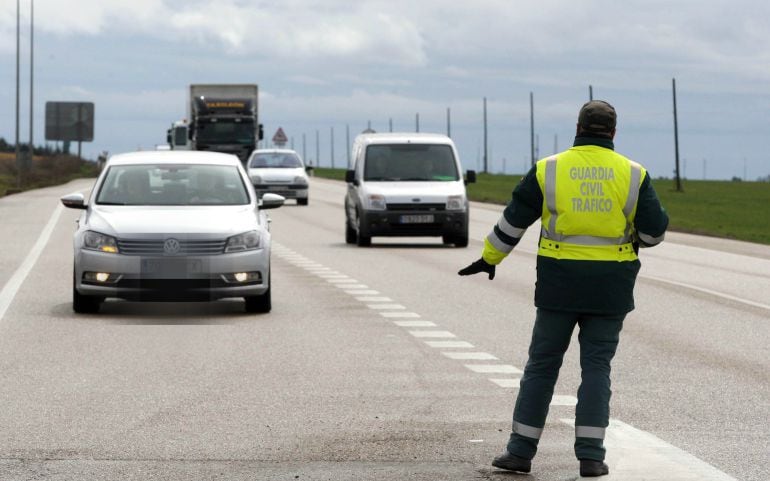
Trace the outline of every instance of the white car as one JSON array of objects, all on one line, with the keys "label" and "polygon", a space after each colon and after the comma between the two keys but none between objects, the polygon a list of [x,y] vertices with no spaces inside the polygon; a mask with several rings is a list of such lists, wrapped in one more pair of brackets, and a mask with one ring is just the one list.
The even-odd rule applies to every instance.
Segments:
[{"label": "white car", "polygon": [[259,200],[239,159],[235,155],[207,152],[181,151],[156,151],[116,155],[111,158],[96,181],[89,201],[80,193],[71,194],[60,199],[65,206],[83,210],[74,237],[73,308],[78,313],[98,312],[101,302],[107,297],[141,301],[172,300],[211,300],[233,297],[244,297],[246,312],[267,312],[271,311],[270,253],[271,239],[265,210],[282,206],[284,199],[276,195],[266,195]]},{"label": "white car", "polygon": [[356,136],[353,146],[354,169],[346,171],[347,191],[345,202],[346,226],[346,243],[369,246],[373,236],[441,236],[443,243],[463,247],[468,245],[469,208],[465,184],[476,181],[475,171],[468,170],[464,181],[461,166],[453,140],[444,135],[424,133],[366,133]]},{"label": "white car", "polygon": [[253,152],[247,161],[248,172],[255,189],[260,196],[266,193],[275,193],[287,198],[296,199],[298,205],[309,205],[307,169],[297,151],[289,149],[259,149]]}]

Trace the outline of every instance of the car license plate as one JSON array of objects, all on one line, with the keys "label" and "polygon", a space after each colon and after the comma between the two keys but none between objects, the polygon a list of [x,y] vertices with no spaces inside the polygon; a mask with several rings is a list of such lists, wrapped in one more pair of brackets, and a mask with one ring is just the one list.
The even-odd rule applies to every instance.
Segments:
[{"label": "car license plate", "polygon": [[427,215],[404,215],[400,216],[400,223],[406,224],[411,223],[434,223],[434,215],[430,214],[431,215],[425,214]]},{"label": "car license plate", "polygon": [[171,278],[176,277],[185,277],[189,274],[200,274],[202,270],[200,259],[172,258],[148,258],[141,261],[141,270],[143,274],[156,274]]}]

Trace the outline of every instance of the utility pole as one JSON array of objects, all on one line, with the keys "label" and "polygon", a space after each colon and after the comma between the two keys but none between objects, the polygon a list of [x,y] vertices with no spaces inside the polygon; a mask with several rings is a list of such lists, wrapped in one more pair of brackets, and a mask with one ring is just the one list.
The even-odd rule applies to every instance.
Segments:
[{"label": "utility pole", "polygon": [[558,152],[558,134],[554,134],[554,141],[553,154],[559,153]]},{"label": "utility pole", "polygon": [[317,128],[315,132],[316,134],[316,162],[318,167],[320,168],[320,140],[319,131]]},{"label": "utility pole", "polygon": [[333,126],[331,127],[330,128],[330,147],[331,163],[331,167],[334,168],[335,167],[334,150],[334,130]]},{"label": "utility pole", "polygon": [[29,110],[30,108],[29,131],[29,164],[25,164],[24,169],[29,168],[32,164],[34,153],[33,122],[34,88],[34,0],[31,0],[30,9],[30,91],[30,103]]},{"label": "utility pole", "polygon": [[419,113],[416,113],[415,124],[416,128],[415,132],[420,132],[420,124]]},{"label": "utility pole", "polygon": [[678,130],[677,113],[676,90],[675,78],[672,78],[673,106],[674,127],[675,147],[675,190],[678,192],[682,192],[682,188],[680,176],[679,159]]},{"label": "utility pole", "polygon": [[20,20],[20,2],[17,0],[16,45],[16,93],[15,116],[15,159],[18,170],[17,181],[17,187],[21,188],[21,171],[19,137],[20,102],[19,92],[20,86]]},{"label": "utility pole", "polygon": [[447,137],[451,137],[451,116],[450,109],[451,108],[447,107]]},{"label": "utility pole", "polygon": [[589,85],[589,101],[592,101],[593,99],[593,92],[592,85]]},{"label": "utility pole", "polygon": [[306,151],[306,135],[303,131],[302,138],[302,156],[304,161],[306,162],[308,161]]},{"label": "utility pole", "polygon": [[347,164],[347,168],[350,169],[351,157],[350,135],[350,133],[349,124],[346,124],[346,142]]},{"label": "utility pole", "polygon": [[487,119],[487,101],[486,97],[483,97],[483,168],[484,166],[483,172],[488,174],[488,142]]},{"label": "utility pole", "polygon": [[533,96],[533,92],[530,92],[530,130],[531,152],[531,166],[535,166],[535,149],[534,128],[534,117]]},{"label": "utility pole", "polygon": [[392,118],[389,118],[389,132],[393,133],[393,123]]}]

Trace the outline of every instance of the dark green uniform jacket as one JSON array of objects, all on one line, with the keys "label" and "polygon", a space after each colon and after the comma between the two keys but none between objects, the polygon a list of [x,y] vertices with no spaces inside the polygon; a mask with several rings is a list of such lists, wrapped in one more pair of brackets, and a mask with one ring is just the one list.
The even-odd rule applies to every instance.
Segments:
[{"label": "dark green uniform jacket", "polygon": [[[633,289],[640,264],[639,260],[623,262],[556,259],[542,256],[537,256],[537,280],[535,294],[535,305],[540,308],[555,310],[604,314],[621,314],[634,310]],[[536,178],[536,167],[533,167],[515,188],[512,194],[512,199],[502,214],[509,225],[522,229],[527,228],[541,217],[543,206],[543,194]],[[668,224],[668,216],[662,208],[649,176],[645,175],[640,186],[637,208],[634,220],[635,231],[644,239],[662,240]],[[576,136],[574,146],[594,145],[614,150],[614,143],[610,139],[582,136]],[[496,225],[495,232],[500,240],[512,246],[516,245],[520,239],[506,234]],[[635,247],[648,247],[644,241],[636,241]]]}]

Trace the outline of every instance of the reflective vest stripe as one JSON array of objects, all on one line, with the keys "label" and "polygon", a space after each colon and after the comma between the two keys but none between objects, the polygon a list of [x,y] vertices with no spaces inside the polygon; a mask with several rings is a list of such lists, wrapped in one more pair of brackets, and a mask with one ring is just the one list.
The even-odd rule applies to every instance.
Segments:
[{"label": "reflective vest stripe", "polygon": [[631,235],[633,227],[632,223],[630,219],[638,200],[642,173],[640,165],[632,161],[630,164],[631,170],[631,178],[629,188],[629,193],[623,211],[627,221],[627,225],[625,231],[625,236],[628,240]]},{"label": "reflective vest stripe", "polygon": [[513,420],[513,432],[526,437],[534,439],[540,439],[541,435],[544,429],[526,425]]},{"label": "reflective vest stripe", "polygon": [[500,252],[505,254],[509,254],[513,249],[515,247],[501,240],[494,230],[492,230],[486,239],[492,246]]},{"label": "reflective vest stripe", "polygon": [[638,231],[638,236],[641,241],[645,244],[649,246],[653,246],[658,244],[664,240],[665,234],[661,235],[662,236],[655,237],[639,232]]},{"label": "reflective vest stripe", "polygon": [[606,428],[590,426],[575,426],[575,436],[578,437],[585,438],[604,439],[605,437]]},{"label": "reflective vest stripe", "polygon": [[549,226],[546,233],[553,235],[556,231],[557,210],[556,205],[556,163],[557,157],[554,156],[546,160],[545,175],[545,190],[546,204],[550,214]]},{"label": "reflective vest stripe", "polygon": [[499,220],[497,225],[500,230],[505,234],[509,236],[517,239],[522,237],[526,230],[526,228],[518,228],[510,224],[504,216],[501,216]]}]

